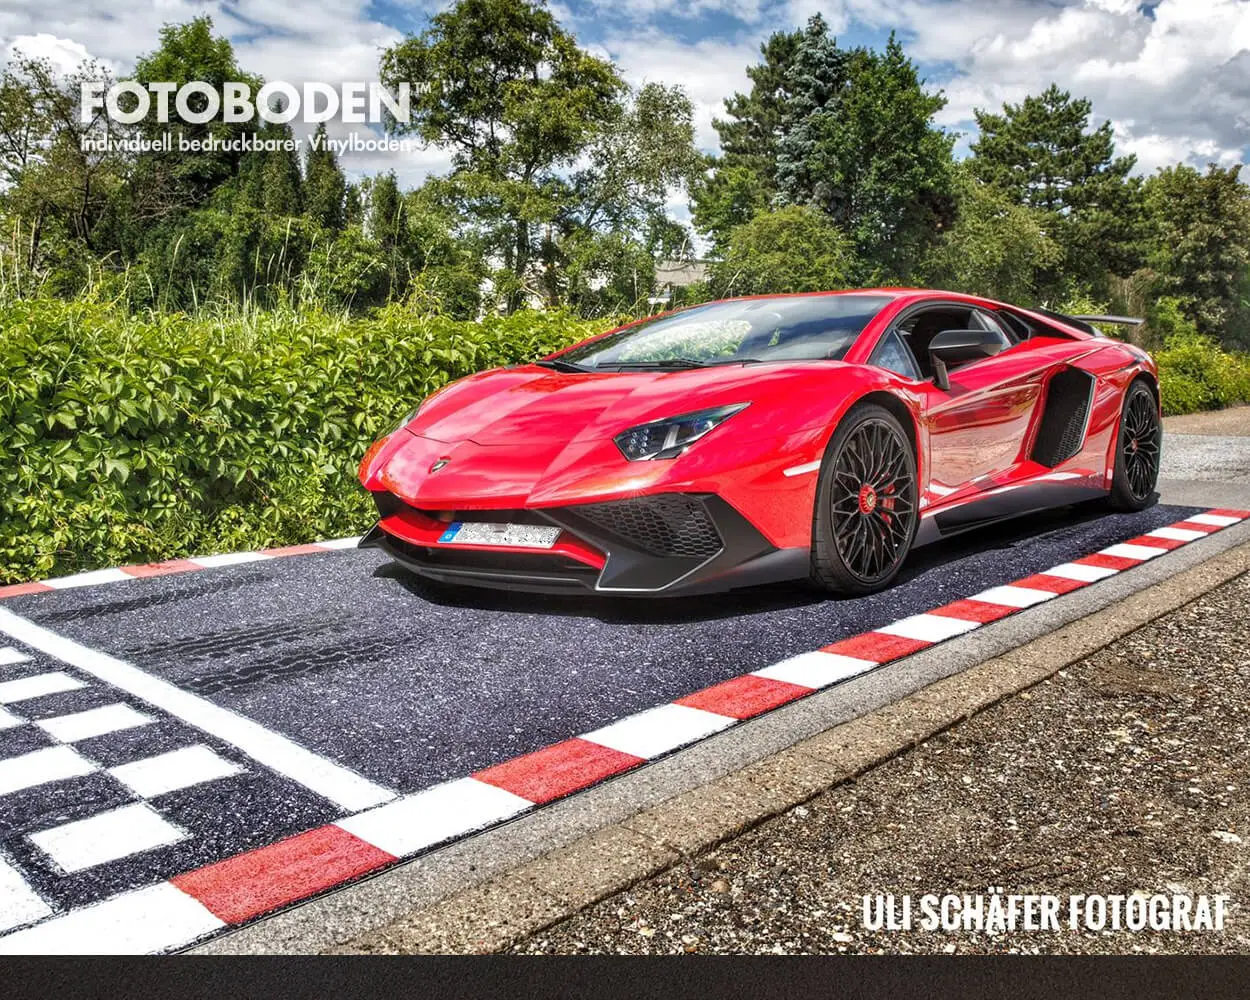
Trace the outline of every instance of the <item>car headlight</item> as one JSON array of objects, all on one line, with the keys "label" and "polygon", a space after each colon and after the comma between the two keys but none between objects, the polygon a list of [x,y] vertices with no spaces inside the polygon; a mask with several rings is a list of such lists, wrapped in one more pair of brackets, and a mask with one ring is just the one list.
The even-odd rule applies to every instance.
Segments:
[{"label": "car headlight", "polygon": [[688,447],[735,414],[744,409],[749,403],[739,403],[698,411],[635,426],[615,436],[614,441],[624,456],[631,461],[677,458]]}]

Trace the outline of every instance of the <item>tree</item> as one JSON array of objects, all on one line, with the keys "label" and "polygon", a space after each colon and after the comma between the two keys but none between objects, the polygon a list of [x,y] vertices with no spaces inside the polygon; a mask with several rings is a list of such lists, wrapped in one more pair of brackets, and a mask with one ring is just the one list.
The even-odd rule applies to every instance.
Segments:
[{"label": "tree", "polygon": [[1136,158],[1116,157],[1111,123],[1090,129],[1091,102],[1073,97],[1052,84],[1042,95],[1026,97],[1019,105],[1005,104],[1000,115],[977,109],[975,116],[980,135],[971,147],[970,167],[975,177],[1006,192],[1015,202],[1047,213],[1049,229],[1065,250],[1062,266],[1051,279],[1060,295],[1064,277],[1099,292],[1105,290],[1107,272],[1124,278],[1142,264],[1140,184],[1129,176]]},{"label": "tree", "polygon": [[964,169],[957,173],[958,213],[954,223],[927,256],[923,269],[927,284],[1023,305],[1036,304],[1040,299],[1047,276],[1062,258],[1062,250],[1046,233],[1046,216],[1041,211],[1016,203],[1002,190],[977,180]]},{"label": "tree", "polygon": [[777,183],[785,202],[816,206],[853,240],[864,263],[860,277],[906,278],[952,213],[950,194],[953,139],[932,125],[932,116],[946,104],[943,95],[926,91],[917,71],[893,35],[882,53],[865,48],[841,49],[818,14],[807,25],[787,75],[790,94],[784,105],[777,149]]},{"label": "tree", "polygon": [[1250,274],[1250,190],[1239,178],[1240,164],[1225,169],[1211,164],[1205,174],[1183,164],[1161,170],[1145,183],[1145,197],[1154,239],[1149,261],[1158,275],[1159,291],[1182,298],[1182,310],[1205,333],[1228,338],[1230,325],[1250,308],[1246,295]]},{"label": "tree", "polygon": [[460,197],[480,211],[485,222],[493,225],[496,246],[513,281],[507,297],[510,309],[520,304],[533,259],[536,228],[555,219],[563,186],[559,174],[585,152],[606,127],[619,120],[624,84],[614,66],[583,51],[543,5],[522,0],[462,0],[434,17],[422,35],[409,37],[383,53],[380,76],[389,87],[414,80],[424,85],[412,97],[412,124],[395,123],[399,132],[415,132],[425,140],[451,150]]},{"label": "tree", "polygon": [[727,117],[712,122],[720,137],[721,156],[708,160],[705,171],[691,184],[692,213],[696,228],[711,238],[715,252],[721,252],[730,231],[770,204],[776,192],[777,145],[789,93],[787,79],[803,36],[801,31],[773,33],[759,48],[764,61],[745,70],[752,83],[749,94],[735,93],[724,101]]},{"label": "tree", "polygon": [[786,206],[760,212],[750,222],[732,231],[723,259],[712,264],[710,281],[714,294],[721,296],[830,290],[847,287],[852,283],[855,260],[851,241],[825,214],[809,206]]},{"label": "tree", "polygon": [[326,144],[327,135],[324,122],[318,126],[311,141],[307,158],[304,181],[305,214],[313,221],[327,230],[339,232],[345,225],[345,203],[347,187],[346,180],[333,151]]}]

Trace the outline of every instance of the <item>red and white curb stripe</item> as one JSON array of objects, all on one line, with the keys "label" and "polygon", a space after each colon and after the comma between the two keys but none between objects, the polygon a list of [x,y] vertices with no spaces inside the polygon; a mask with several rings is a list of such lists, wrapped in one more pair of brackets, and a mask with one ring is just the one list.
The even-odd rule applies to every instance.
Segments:
[{"label": "red and white curb stripe", "polygon": [[243,552],[226,553],[183,559],[172,559],[161,562],[94,570],[46,580],[0,586],[0,599],[31,594],[125,582],[138,579],[169,575],[292,556],[355,548],[362,536],[354,536],[317,542]]},{"label": "red and white curb stripe", "polygon": [[[1022,579],[779,662],[526,755],[351,815],[337,822],[110,899],[47,919],[0,938],[0,953],[125,953],[169,951],[328,890],[445,842],[476,832],[619,774],[779,706],[1125,570],[1250,517],[1250,511],[1217,508]],[[48,907],[0,860],[0,910],[40,916]]]}]

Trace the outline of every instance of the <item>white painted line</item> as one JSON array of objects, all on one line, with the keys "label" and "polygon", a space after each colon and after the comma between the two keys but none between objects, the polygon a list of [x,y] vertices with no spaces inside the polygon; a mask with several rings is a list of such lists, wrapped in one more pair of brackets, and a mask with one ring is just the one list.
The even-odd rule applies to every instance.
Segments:
[{"label": "white painted line", "polygon": [[83,757],[70,747],[58,746],[40,749],[19,756],[0,760],[0,796],[47,783],[85,775],[98,770],[97,765]]},{"label": "white painted line", "polygon": [[26,720],[0,707],[0,730],[12,728],[25,724]]},{"label": "white painted line", "polygon": [[260,552],[237,552],[195,557],[188,560],[190,562],[202,568],[214,568],[270,559],[270,555]]},{"label": "white painted line", "polygon": [[0,647],[0,666],[11,665],[29,661],[29,657],[13,647]]},{"label": "white painted line", "polygon": [[945,486],[935,483],[930,483],[928,491],[936,496],[943,497],[951,495],[957,492],[958,488]]},{"label": "white painted line", "polygon": [[0,682],[0,704],[9,704],[44,696],[76,690],[85,687],[84,683],[62,672],[50,672],[4,682]]},{"label": "white painted line", "polygon": [[506,819],[532,807],[533,802],[472,778],[464,778],[441,784],[338,822],[339,827],[380,849],[397,857],[403,857],[452,838],[464,835]]},{"label": "white painted line", "polygon": [[991,588],[973,595],[970,599],[1012,608],[1026,608],[1060,596],[1053,592],[1013,585],[1007,585]]},{"label": "white painted line", "polygon": [[929,614],[920,614],[905,618],[886,626],[873,630],[880,633],[935,643],[977,628],[983,623]]},{"label": "white painted line", "polygon": [[880,664],[876,662],[820,651],[814,651],[789,658],[754,672],[756,676],[816,689],[826,687],[875,668]]},{"label": "white painted line", "polygon": [[1233,516],[1202,513],[1183,519],[1191,522],[1221,527],[1225,527],[1231,525],[1239,523],[1243,518]]},{"label": "white painted line", "polygon": [[1137,545],[1124,543],[1110,546],[1100,550],[1099,554],[1142,561],[1150,559],[1165,554],[1168,550],[1158,547]]},{"label": "white painted line", "polygon": [[355,548],[358,544],[362,536],[352,536],[354,537],[326,540],[315,543],[318,547],[334,550]]},{"label": "white painted line", "polygon": [[143,726],[154,721],[152,717],[144,714],[123,703],[116,703],[76,713],[38,720],[34,724],[61,743],[72,743],[110,733]]},{"label": "white painted line", "polygon": [[65,873],[74,873],[141,852],[176,843],[189,835],[186,831],[168,822],[146,803],[134,803],[32,834],[28,838],[55,862]]},{"label": "white painted line", "polygon": [[731,725],[737,720],[704,710],[676,704],[666,704],[630,716],[592,732],[582,734],[580,738],[644,759],[650,759],[700,739]]},{"label": "white painted line", "polygon": [[118,568],[112,568],[85,572],[58,578],[47,579],[41,582],[54,589],[69,589],[100,584],[126,581],[135,579]]},{"label": "white painted line", "polygon": [[1196,540],[1207,536],[1206,532],[1190,529],[1185,529],[1169,526],[1156,529],[1146,533],[1147,536],[1185,542]]},{"label": "white painted line", "polygon": [[396,793],[291,741],[284,736],[151,675],[128,663],[47,630],[0,606],[0,631],[32,648],[67,663],[174,716],[240,750],[244,754],[338,805],[345,811],[358,811],[396,798]]},{"label": "white painted line", "polygon": [[30,887],[18,871],[0,858],[0,933],[11,930],[16,927],[51,916],[52,910]]},{"label": "white painted line", "polygon": [[54,955],[87,953],[105,955],[148,954],[176,949],[222,928],[226,925],[196,900],[167,881],[127,892],[95,905],[71,911],[22,931],[0,938],[0,954]]},{"label": "white painted line", "polygon": [[1075,563],[1064,563],[1043,571],[1043,575],[1053,576],[1083,582],[1093,582],[1118,574],[1118,570],[1109,568]]},{"label": "white painted line", "polygon": [[151,798],[169,792],[242,773],[244,769],[236,763],[224,759],[202,744],[198,744],[110,768],[107,772],[143,798]]},{"label": "white painted line", "polygon": [[783,476],[788,477],[793,477],[819,471],[821,464],[821,459],[811,462],[783,470]]}]

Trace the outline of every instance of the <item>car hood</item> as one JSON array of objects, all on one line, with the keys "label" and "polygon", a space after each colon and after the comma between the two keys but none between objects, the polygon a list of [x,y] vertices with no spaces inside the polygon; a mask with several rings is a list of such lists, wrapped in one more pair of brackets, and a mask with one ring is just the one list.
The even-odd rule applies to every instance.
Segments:
[{"label": "car hood", "polygon": [[[529,446],[570,442],[590,436],[602,440],[637,424],[722,405],[754,402],[756,397],[775,398],[776,383],[792,379],[796,372],[846,367],[836,362],[825,362],[817,366],[788,363],[722,366],[666,372],[563,373],[532,365],[485,372],[459,381],[430,397],[406,428],[410,433],[444,443],[472,442],[484,446]],[[743,432],[763,416],[757,411],[734,420]]]}]

